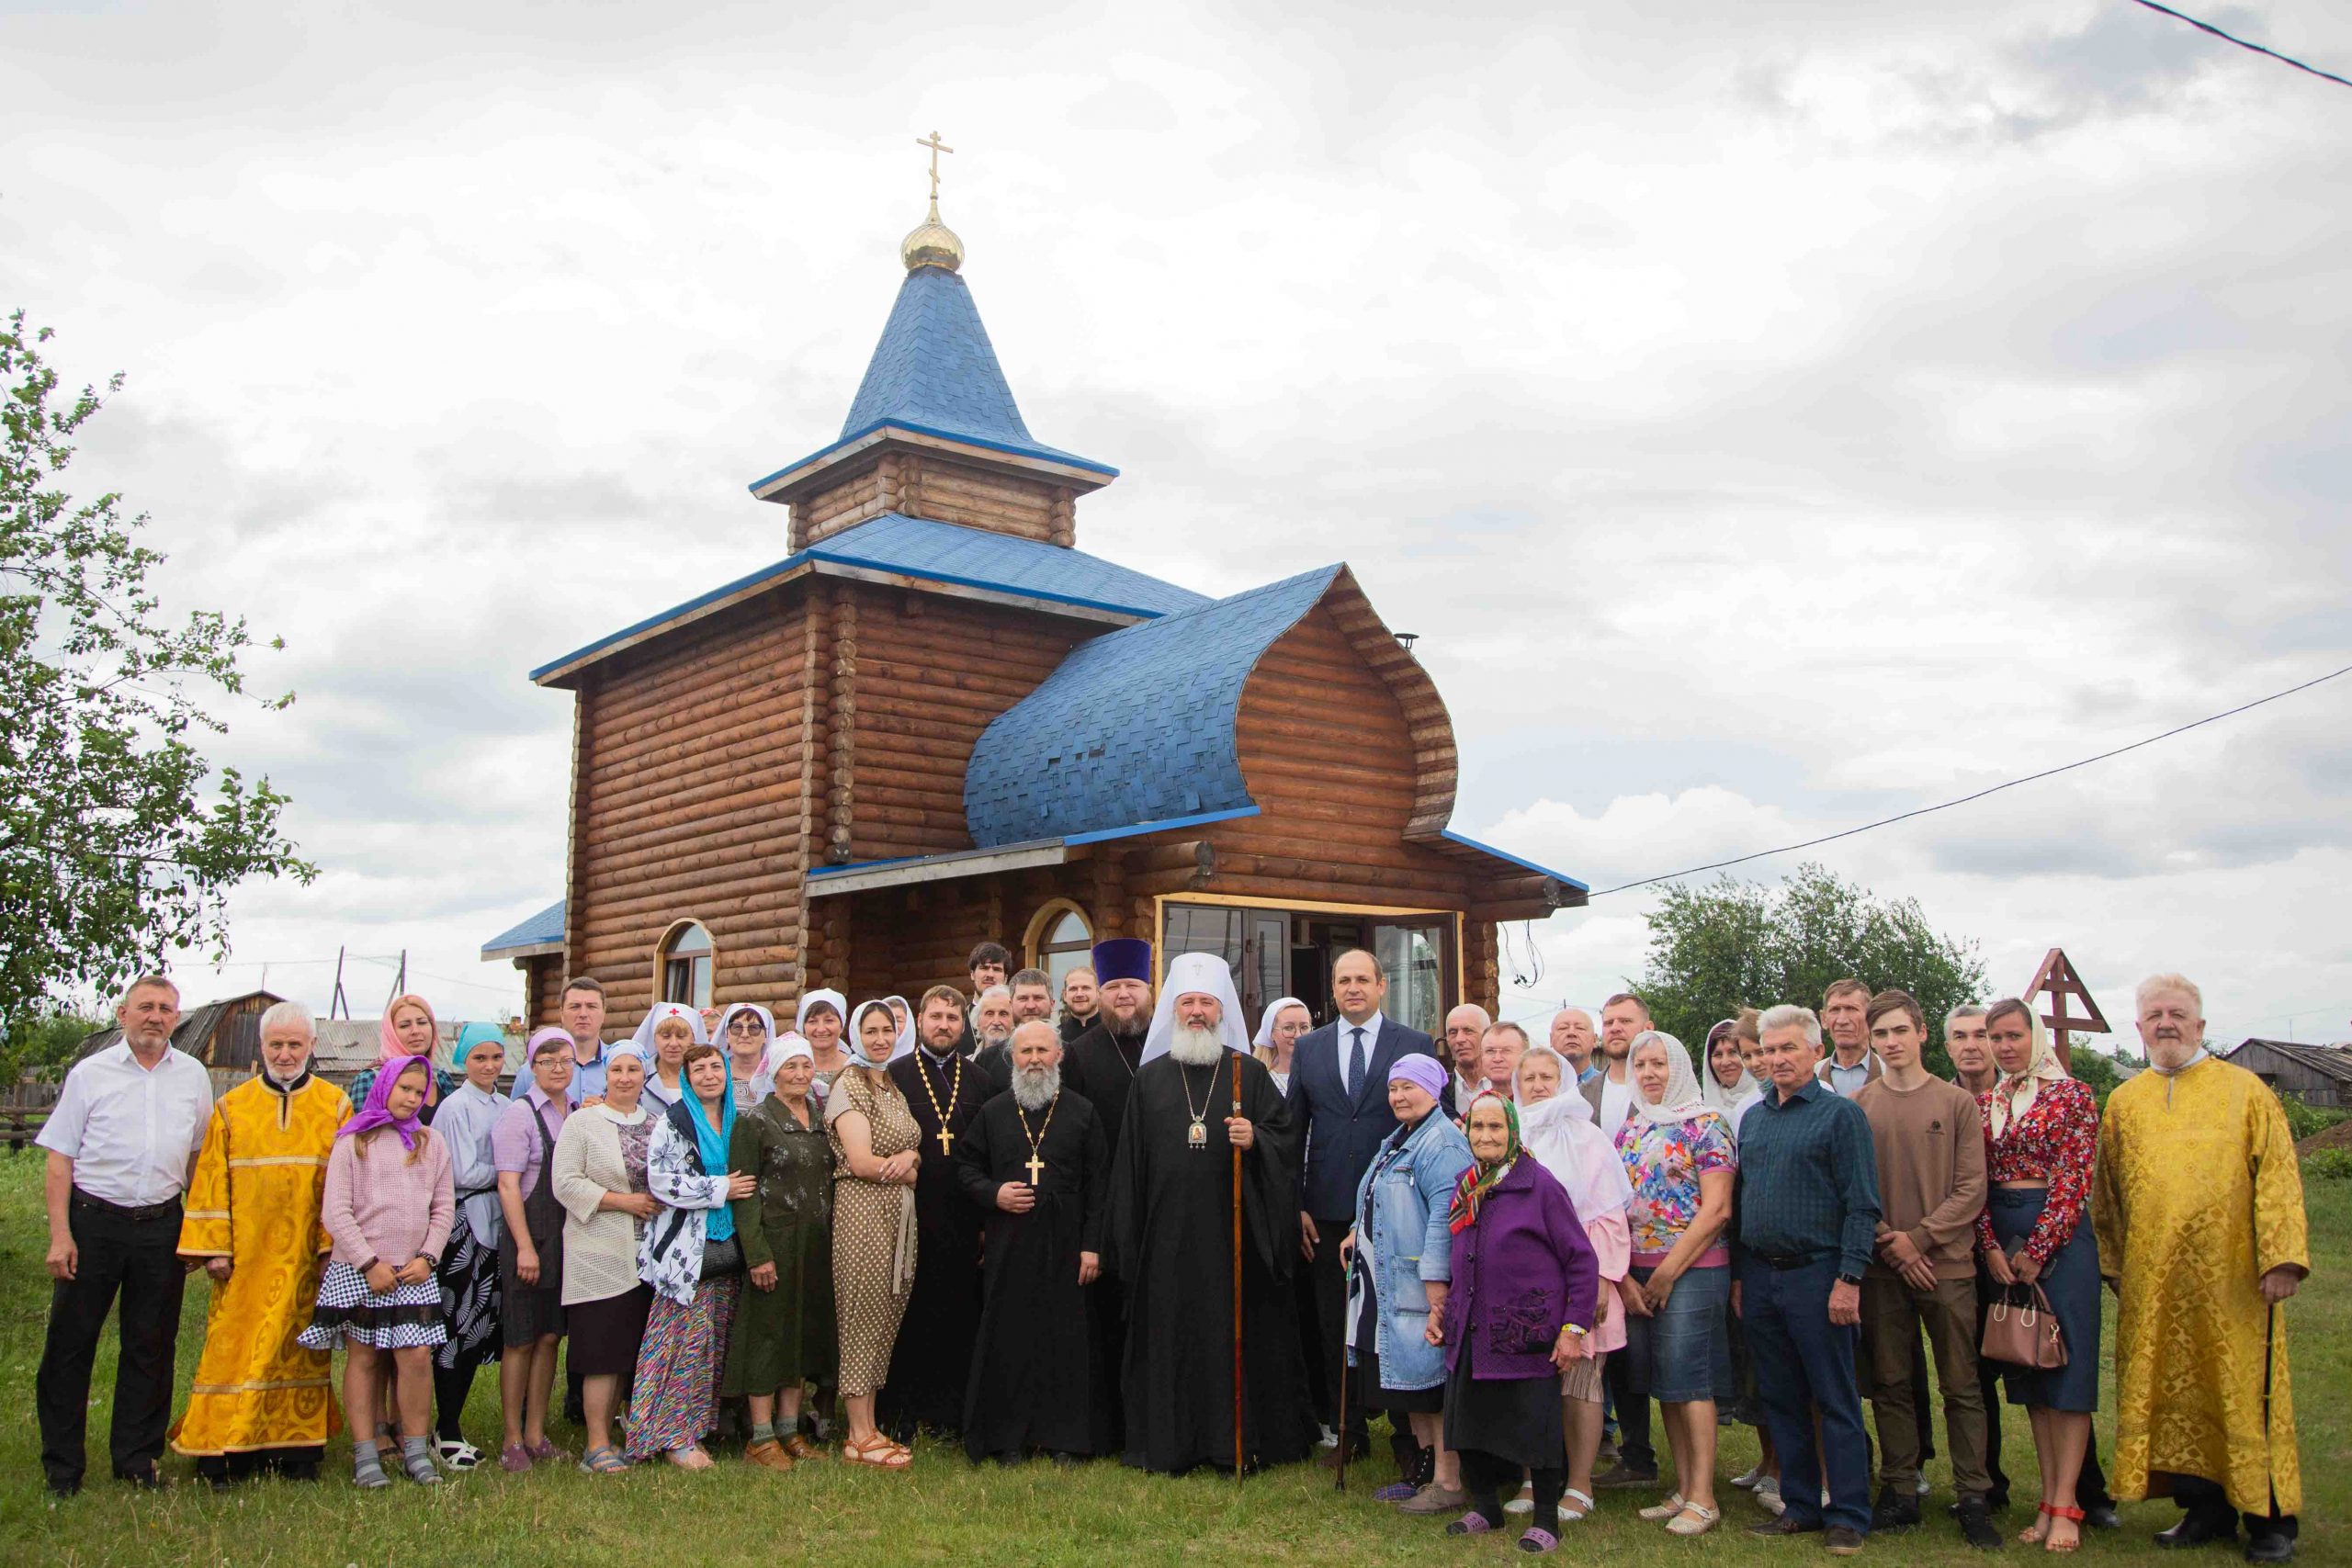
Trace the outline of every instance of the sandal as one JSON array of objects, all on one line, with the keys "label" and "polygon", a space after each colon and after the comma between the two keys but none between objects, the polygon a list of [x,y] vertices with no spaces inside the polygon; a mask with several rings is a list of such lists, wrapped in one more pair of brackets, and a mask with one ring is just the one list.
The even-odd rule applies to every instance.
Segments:
[{"label": "sandal", "polygon": [[911,1464],[911,1450],[877,1433],[875,1438],[862,1444],[854,1439],[845,1441],[842,1450],[843,1460],[893,1471],[903,1470]]},{"label": "sandal", "polygon": [[437,1440],[436,1450],[440,1462],[445,1468],[456,1472],[469,1471],[481,1464],[483,1456],[477,1448],[462,1438],[454,1440],[446,1438]]},{"label": "sandal", "polygon": [[1531,1528],[1518,1540],[1517,1546],[1521,1551],[1532,1554],[1545,1554],[1555,1551],[1559,1544],[1558,1539],[1551,1532],[1539,1528]]},{"label": "sandal", "polygon": [[531,1459],[537,1461],[563,1461],[569,1457],[563,1450],[543,1437],[538,1442],[525,1446]]},{"label": "sandal", "polygon": [[1658,1522],[1671,1519],[1682,1512],[1687,1505],[1679,1491],[1658,1504],[1640,1509],[1636,1516],[1645,1521]]},{"label": "sandal", "polygon": [[[1563,1491],[1559,1514],[1562,1523],[1580,1521],[1590,1514],[1596,1506],[1594,1498],[1589,1494],[1572,1488]],[[1580,1506],[1571,1511],[1568,1506],[1571,1499]]]},{"label": "sandal", "polygon": [[1467,1536],[1489,1533],[1495,1529],[1479,1511],[1474,1508],[1445,1527],[1445,1533],[1450,1536]]},{"label": "sandal", "polygon": [[2078,1533],[2074,1540],[2061,1540],[2052,1536],[2045,1536],[2042,1544],[2046,1552],[2071,1553],[2079,1549],[2081,1526],[2086,1511],[2077,1506],[2048,1506],[2042,1510],[2053,1520],[2064,1519],[2075,1525]]},{"label": "sandal", "polygon": [[1702,1535],[1712,1529],[1721,1517],[1720,1510],[1689,1502],[1666,1526],[1668,1533],[1685,1538]]},{"label": "sandal", "polygon": [[500,1460],[502,1470],[509,1473],[519,1473],[528,1472],[533,1466],[532,1455],[523,1444],[517,1443],[504,1446],[501,1451]]},{"label": "sandal", "polygon": [[673,1466],[686,1471],[699,1471],[712,1468],[715,1462],[707,1452],[697,1444],[689,1444],[684,1447],[669,1450],[665,1456]]},{"label": "sandal", "polygon": [[614,1474],[626,1472],[629,1467],[628,1461],[614,1448],[608,1446],[592,1450],[582,1456],[578,1468],[584,1472],[598,1474]]},{"label": "sandal", "polygon": [[1504,1512],[1508,1515],[1528,1515],[1532,1513],[1534,1506],[1532,1490],[1532,1483],[1522,1485],[1519,1494],[1504,1504]]},{"label": "sandal", "polygon": [[2017,1539],[2022,1544],[2039,1544],[2046,1539],[2048,1532],[2047,1516],[2051,1513],[2050,1506],[2045,1503],[2037,1503],[2035,1521],[2018,1534]]},{"label": "sandal", "polygon": [[797,1462],[826,1458],[825,1450],[810,1441],[807,1436],[797,1431],[787,1438],[781,1440],[781,1446]]}]

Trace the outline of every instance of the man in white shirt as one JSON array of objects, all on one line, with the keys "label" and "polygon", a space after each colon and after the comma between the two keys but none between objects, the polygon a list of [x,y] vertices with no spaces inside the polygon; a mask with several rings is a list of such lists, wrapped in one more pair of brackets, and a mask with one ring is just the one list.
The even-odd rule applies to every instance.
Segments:
[{"label": "man in white shirt", "polygon": [[62,1496],[78,1493],[85,1474],[86,1416],[95,1359],[107,1315],[119,1292],[119,1354],[109,1447],[114,1477],[149,1487],[162,1484],[156,1467],[165,1443],[186,1268],[177,1254],[185,1191],[209,1118],[213,1096],[206,1067],[170,1044],[179,1016],[177,987],[159,975],[134,980],[115,1010],[122,1039],[75,1065],[36,1142],[47,1152],[44,1185],[50,1239],[45,1263],[53,1280],[51,1307],[35,1387],[43,1470],[50,1490]]},{"label": "man in white shirt", "polygon": [[1629,992],[1613,995],[1602,1005],[1600,1046],[1594,1061],[1602,1070],[1584,1079],[1581,1090],[1593,1111],[1595,1122],[1612,1140],[1631,1110],[1633,1089],[1627,1066],[1632,1039],[1653,1027],[1650,1011],[1641,998]]},{"label": "man in white shirt", "polygon": [[1486,1009],[1476,1003],[1464,1003],[1454,1008],[1445,1017],[1444,1032],[1448,1059],[1452,1067],[1450,1103],[1442,1101],[1450,1116],[1458,1121],[1484,1084],[1480,1060],[1484,1038],[1493,1021]]}]

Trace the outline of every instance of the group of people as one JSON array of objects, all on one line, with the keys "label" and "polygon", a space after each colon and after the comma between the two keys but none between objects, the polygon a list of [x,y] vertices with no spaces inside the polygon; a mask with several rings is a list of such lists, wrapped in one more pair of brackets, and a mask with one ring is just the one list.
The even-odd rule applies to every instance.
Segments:
[{"label": "group of people", "polygon": [[[142,976],[117,1008],[122,1040],[75,1066],[44,1131],[53,1303],[37,1387],[45,1475],[60,1494],[80,1488],[90,1373],[105,1316],[120,1295],[112,1472],[151,1486],[166,1441],[218,1486],[257,1472],[315,1477],[335,1422],[334,1348],[357,1485],[428,1484],[486,1461],[462,1424],[478,1368],[498,1361],[503,1470],[571,1460],[548,1436],[560,1361],[584,1472],[612,1475],[655,1458],[698,1470],[731,1423],[749,1463],[781,1472],[821,1458],[903,1472],[920,1436],[956,1437],[973,1461],[1111,1457],[1165,1474],[1355,1458],[1384,1415],[1399,1475],[1374,1495],[1466,1536],[1528,1516],[1518,1546],[1549,1552],[1608,1489],[1657,1489],[1640,1517],[1683,1538],[1719,1525],[1718,1427],[1753,1424],[1762,1461],[1741,1477],[1765,1537],[1820,1532],[1834,1554],[1919,1521],[1939,1403],[1960,1531],[1973,1546],[2001,1547],[2000,1402],[2026,1408],[2039,1471],[2025,1542],[2066,1552],[2121,1499],[2170,1495],[2185,1510],[2160,1547],[2246,1537],[2252,1561],[2290,1558],[2301,1488],[2280,1309],[2310,1266],[2296,1157],[2278,1100],[2252,1075],[2204,1054],[2201,998],[2179,975],[2143,982],[2136,1011],[2150,1066],[2098,1107],[2024,1002],[1958,1008],[1939,1022],[1957,1081],[1928,1072],[1929,1021],[1909,994],[1840,980],[1820,1001],[1740,1010],[1691,1053],[1630,992],[1555,1016],[1544,1042],[1464,1004],[1434,1040],[1388,1015],[1381,962],[1358,950],[1333,964],[1329,1022],[1285,997],[1250,1035],[1223,958],[1178,954],[1158,986],[1149,944],[1119,938],[1060,987],[989,943],[973,953],[970,987],[862,1001],[810,989],[785,1032],[763,1007],[652,1005],[628,1039],[605,1041],[604,987],[577,976],[510,1066],[503,1031],[469,1024],[437,1068],[438,1020],[421,997],[386,1008],[379,1064],[341,1089],[313,1073],[311,1015],[281,1002],[261,1019],[259,1072],[214,1100],[209,1074],[169,1044],[179,1000],[169,979]],[[188,1406],[166,1425],[184,1274],[201,1267],[213,1297]],[[2098,1462],[2101,1280],[2120,1294],[2112,1477]]]}]

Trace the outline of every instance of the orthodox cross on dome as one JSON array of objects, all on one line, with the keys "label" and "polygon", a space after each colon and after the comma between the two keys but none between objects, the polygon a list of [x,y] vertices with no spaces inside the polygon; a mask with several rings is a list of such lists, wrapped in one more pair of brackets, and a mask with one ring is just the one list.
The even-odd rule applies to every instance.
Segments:
[{"label": "orthodox cross on dome", "polygon": [[914,144],[930,149],[930,205],[925,221],[906,236],[901,244],[901,258],[910,272],[924,266],[937,266],[951,272],[958,270],[964,255],[960,239],[941,221],[938,204],[939,184],[939,154],[956,151],[943,141],[935,130],[926,138],[917,138]]},{"label": "orthodox cross on dome", "polygon": [[929,175],[931,184],[930,197],[935,208],[939,194],[940,171],[938,158],[941,152],[953,153],[956,150],[943,143],[935,129],[927,138],[916,139],[916,144],[931,149]]}]

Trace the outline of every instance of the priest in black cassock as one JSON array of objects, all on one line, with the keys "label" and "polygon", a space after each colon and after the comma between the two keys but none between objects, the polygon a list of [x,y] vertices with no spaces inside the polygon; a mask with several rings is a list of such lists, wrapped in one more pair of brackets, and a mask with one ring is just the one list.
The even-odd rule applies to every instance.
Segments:
[{"label": "priest in black cassock", "polygon": [[1243,1463],[1255,1467],[1302,1461],[1316,1436],[1306,1418],[1292,1273],[1300,1255],[1295,1134],[1283,1098],[1251,1055],[1230,972],[1218,955],[1190,953],[1171,961],[1128,1101],[1111,1181],[1109,1246],[1129,1305],[1123,1374],[1125,1463],[1159,1472],[1178,1474],[1204,1464],[1229,1471],[1235,1463],[1233,1257],[1234,1150],[1240,1149]]},{"label": "priest in black cassock", "polygon": [[1107,1372],[1094,1367],[1086,1289],[1100,1273],[1103,1209],[1110,1177],[1107,1144],[1089,1101],[1063,1089],[1059,1033],[1049,1021],[1019,1024],[1011,1039],[1011,1088],[989,1100],[957,1144],[957,1173],[968,1199],[986,1214],[982,1307],[963,1423],[966,1452],[976,1464],[990,1455],[1009,1466],[1041,1450],[1061,1465],[1106,1450],[1109,1433],[1098,1430],[1094,1381]]},{"label": "priest in black cassock", "polygon": [[[1126,1106],[1153,1017],[1153,950],[1148,942],[1134,938],[1109,938],[1095,944],[1091,954],[1097,978],[1096,1010],[1091,1022],[1069,1043],[1062,1066],[1065,1087],[1091,1102],[1113,1159],[1117,1155]],[[1124,1289],[1115,1270],[1106,1267],[1089,1292],[1098,1381],[1098,1421],[1107,1438],[1106,1452],[1119,1446],[1125,1427],[1121,1383],[1126,1320]]]},{"label": "priest in black cassock", "polygon": [[956,1049],[966,1025],[963,996],[950,987],[935,987],[924,993],[916,1009],[917,1048],[889,1062],[888,1074],[905,1097],[922,1134],[915,1193],[917,1232],[916,1273],[876,1414],[880,1426],[902,1443],[910,1440],[918,1423],[944,1434],[960,1427],[978,1317],[981,1216],[956,1177],[954,1144],[972,1123],[990,1093],[982,1073]]}]

